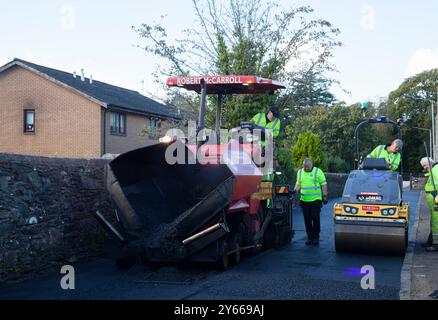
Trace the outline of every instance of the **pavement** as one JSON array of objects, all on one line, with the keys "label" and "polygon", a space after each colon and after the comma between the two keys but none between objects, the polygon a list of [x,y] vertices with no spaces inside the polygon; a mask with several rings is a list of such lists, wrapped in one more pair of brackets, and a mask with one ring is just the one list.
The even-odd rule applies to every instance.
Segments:
[{"label": "pavement", "polygon": [[418,203],[418,213],[413,226],[412,236],[407,254],[406,254],[401,277],[401,284],[400,299],[405,300],[435,300],[429,295],[438,289],[438,252],[425,252],[427,251],[420,245],[426,241],[430,231],[430,213],[425,200],[424,192],[421,192],[420,199]]},{"label": "pavement", "polygon": [[[269,249],[253,256],[243,256],[239,265],[231,267],[225,272],[213,271],[210,266],[190,265],[177,268],[174,264],[154,269],[146,265],[137,265],[126,271],[116,270],[113,260],[103,259],[87,263],[75,263],[75,290],[62,290],[60,284],[62,277],[58,269],[36,278],[18,283],[0,284],[0,299],[79,299],[88,300],[97,299],[194,300],[330,300],[398,300],[402,286],[406,279],[401,277],[402,269],[410,270],[404,257],[337,253],[334,246],[332,206],[340,199],[334,199],[324,206],[321,215],[322,233],[319,247],[304,245],[306,237],[302,213],[300,208],[294,209],[293,219],[294,227],[296,233],[291,244],[280,249]],[[360,269],[366,265],[372,265],[375,271],[375,289],[364,290],[360,284],[363,277]],[[404,198],[412,207],[411,218],[413,224],[419,196],[419,192],[404,192]]]}]

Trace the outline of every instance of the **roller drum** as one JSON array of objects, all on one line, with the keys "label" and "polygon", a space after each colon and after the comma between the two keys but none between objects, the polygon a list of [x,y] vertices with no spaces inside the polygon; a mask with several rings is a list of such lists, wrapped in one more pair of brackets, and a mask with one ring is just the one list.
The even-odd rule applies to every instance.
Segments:
[{"label": "roller drum", "polygon": [[335,243],[336,251],[341,252],[389,254],[390,255],[404,255],[407,247],[407,237],[408,235],[406,226],[402,224],[395,226],[373,224],[345,223],[335,223]]}]

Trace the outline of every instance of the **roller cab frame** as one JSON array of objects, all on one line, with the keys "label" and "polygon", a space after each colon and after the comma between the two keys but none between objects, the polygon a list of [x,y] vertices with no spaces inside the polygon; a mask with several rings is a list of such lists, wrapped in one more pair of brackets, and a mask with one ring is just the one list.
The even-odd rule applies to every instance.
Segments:
[{"label": "roller cab frame", "polygon": [[366,158],[360,163],[359,147],[360,129],[365,125],[374,123],[390,125],[396,128],[398,137],[401,138],[400,127],[391,119],[384,117],[373,119],[368,119],[360,123],[355,129],[355,148],[356,152],[355,163],[355,170],[351,171],[344,188],[342,201],[334,205],[333,212],[336,251],[341,252],[373,253],[393,255],[404,255],[407,247],[409,223],[409,204],[402,200],[402,162],[399,168],[399,172],[393,172],[387,169],[385,159],[374,159]]}]

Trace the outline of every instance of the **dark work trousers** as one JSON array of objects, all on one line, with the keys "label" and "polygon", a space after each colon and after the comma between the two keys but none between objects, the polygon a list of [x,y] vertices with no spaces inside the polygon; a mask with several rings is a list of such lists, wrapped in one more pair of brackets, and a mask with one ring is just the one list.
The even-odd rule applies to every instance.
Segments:
[{"label": "dark work trousers", "polygon": [[317,200],[312,202],[308,202],[300,201],[300,206],[302,207],[307,236],[309,240],[319,240],[320,228],[320,214],[322,206],[322,200]]}]

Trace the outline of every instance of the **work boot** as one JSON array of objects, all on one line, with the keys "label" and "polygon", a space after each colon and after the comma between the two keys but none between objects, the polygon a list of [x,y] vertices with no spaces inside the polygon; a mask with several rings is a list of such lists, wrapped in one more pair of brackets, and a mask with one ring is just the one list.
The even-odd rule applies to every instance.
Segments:
[{"label": "work boot", "polygon": [[428,252],[438,252],[438,245],[432,245],[430,246],[425,248],[425,251]]},{"label": "work boot", "polygon": [[431,247],[432,246],[432,242],[427,241],[421,244],[421,246],[425,248]]},{"label": "work boot", "polygon": [[428,238],[426,242],[421,244],[421,246],[425,248],[428,247],[432,246],[433,245],[432,238],[432,234],[429,234]]},{"label": "work boot", "polygon": [[312,241],[312,245],[317,246],[319,246],[319,239],[316,239]]},{"label": "work boot", "polygon": [[305,245],[309,246],[312,245],[312,241],[313,243],[312,239],[307,239],[307,242],[306,240]]}]

